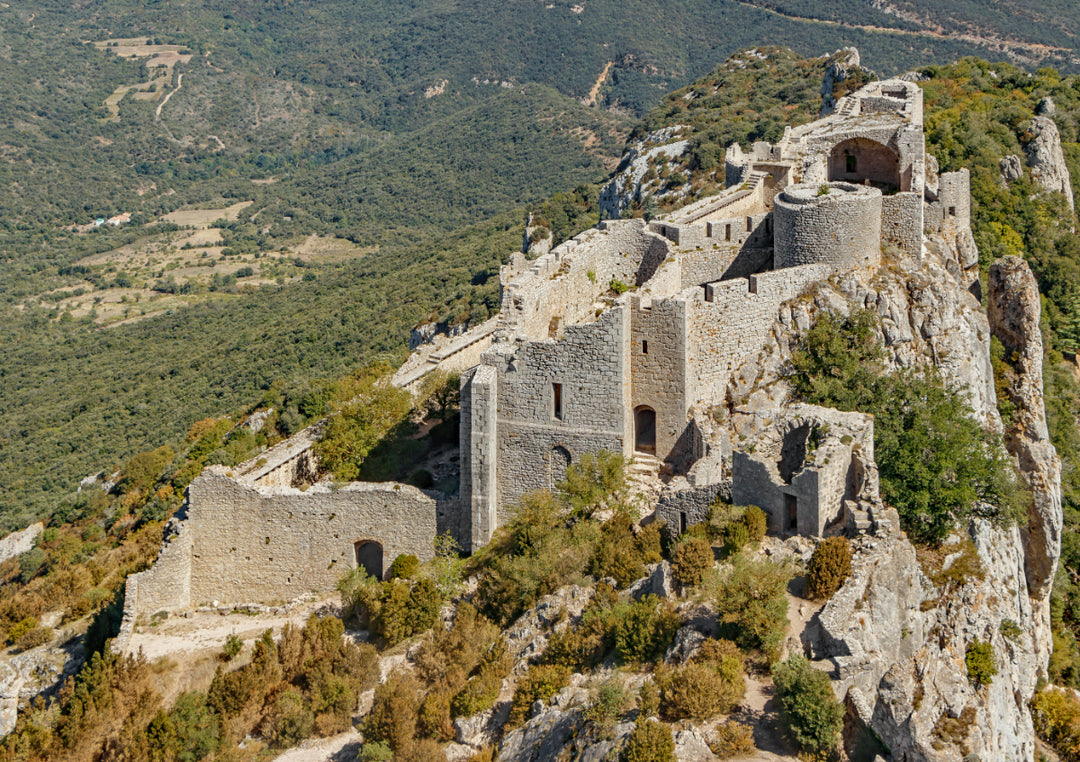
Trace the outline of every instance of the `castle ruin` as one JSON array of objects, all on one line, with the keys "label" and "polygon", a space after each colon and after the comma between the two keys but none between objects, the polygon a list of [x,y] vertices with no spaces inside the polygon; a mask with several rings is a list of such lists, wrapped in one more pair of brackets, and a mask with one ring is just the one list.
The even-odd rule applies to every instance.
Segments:
[{"label": "castle ruin", "polygon": [[[152,569],[129,578],[125,618],[216,603],[280,602],[307,590],[330,590],[346,570],[361,566],[380,578],[398,552],[430,559],[435,534],[449,530],[468,551],[488,542],[525,492],[553,487],[583,453],[612,450],[670,482],[654,507],[672,533],[702,519],[716,495],[765,508],[772,533],[811,535],[872,528],[878,505],[871,417],[805,406],[777,409],[744,405],[752,382],[739,371],[761,354],[777,314],[821,281],[855,269],[875,270],[889,247],[918,260],[926,233],[938,234],[959,254],[950,266],[961,281],[977,288],[977,257],[971,234],[968,171],[938,174],[936,161],[924,151],[922,91],[906,80],[871,83],[839,101],[831,115],[786,131],[780,142],[729,147],[726,157],[727,190],[659,218],[605,221],[532,261],[517,253],[501,271],[501,312],[483,325],[414,354],[397,373],[394,383],[414,389],[432,369],[461,370],[460,487],[450,498],[399,484],[304,485],[318,468],[309,449],[318,432],[308,430],[233,470],[213,466],[191,484],[186,508]],[[716,421],[739,415],[756,436],[736,443]]]}]

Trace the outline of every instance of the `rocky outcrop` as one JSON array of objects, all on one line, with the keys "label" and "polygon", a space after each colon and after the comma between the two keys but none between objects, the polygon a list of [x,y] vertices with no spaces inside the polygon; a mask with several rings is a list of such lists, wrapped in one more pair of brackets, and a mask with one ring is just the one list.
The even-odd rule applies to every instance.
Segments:
[{"label": "rocky outcrop", "polygon": [[[923,571],[912,544],[901,534],[863,540],[854,559],[852,577],[820,612],[818,637],[807,645],[820,667],[831,663],[835,691],[855,715],[882,739],[894,758],[909,762],[978,760],[1033,760],[1035,752],[1034,732],[1027,706],[1041,668],[1032,601],[1024,593],[1024,557],[1019,529],[997,529],[982,520],[973,523],[967,535],[952,537],[943,566],[966,564],[959,581],[950,581],[947,573],[933,580]],[[965,667],[966,648],[976,640],[991,643],[998,672],[989,685],[974,685]],[[981,565],[981,576],[971,571]]]},{"label": "rocky outcrop", "polygon": [[1039,322],[1041,305],[1037,284],[1028,265],[1020,257],[1006,257],[994,263],[989,270],[988,314],[993,333],[1002,343],[1006,360],[1011,366],[1008,393],[1014,409],[1012,421],[1005,434],[1006,446],[1017,462],[1032,496],[1027,525],[1024,531],[1027,585],[1030,594],[1043,609],[1046,620],[1038,623],[1049,638],[1048,600],[1061,548],[1062,516],[1061,479],[1061,462],[1049,438],[1043,394],[1043,345]]},{"label": "rocky outcrop", "polygon": [[851,70],[860,66],[860,56],[858,50],[854,47],[847,47],[837,51],[831,56],[822,81],[821,90],[822,104],[820,116],[826,116],[835,110],[836,100],[833,94],[836,84],[846,81],[850,75]]},{"label": "rocky outcrop", "polygon": [[1065,163],[1059,132],[1055,122],[1048,116],[1036,116],[1027,128],[1028,141],[1025,147],[1027,162],[1034,180],[1047,191],[1060,192],[1066,197],[1070,210],[1074,209],[1074,201],[1069,172]]},{"label": "rocky outcrop", "polygon": [[999,166],[1002,176],[1006,183],[1014,182],[1023,176],[1023,167],[1020,158],[1015,155],[1005,155],[999,162]]},{"label": "rocky outcrop", "polygon": [[0,540],[0,563],[29,551],[34,547],[37,537],[43,530],[43,525],[40,521],[22,530],[9,534]]},{"label": "rocky outcrop", "polygon": [[650,164],[658,165],[680,158],[689,146],[689,141],[677,139],[684,128],[677,125],[656,131],[629,145],[622,158],[617,172],[600,191],[599,204],[602,219],[618,219],[624,211],[643,201],[648,197],[661,195],[664,181],[657,176],[647,180]]}]

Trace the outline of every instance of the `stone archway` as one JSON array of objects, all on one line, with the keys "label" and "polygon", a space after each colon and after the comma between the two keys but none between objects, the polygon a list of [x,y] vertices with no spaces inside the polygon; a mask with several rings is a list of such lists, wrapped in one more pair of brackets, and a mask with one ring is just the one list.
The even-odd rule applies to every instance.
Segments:
[{"label": "stone archway", "polygon": [[828,180],[861,183],[866,181],[885,192],[902,190],[899,155],[891,148],[879,142],[865,138],[852,138],[836,144],[831,151],[828,162]]},{"label": "stone archway", "polygon": [[634,439],[636,452],[655,454],[656,450],[656,412],[649,406],[638,406],[634,412]]},{"label": "stone archway", "polygon": [[383,579],[383,548],[380,542],[372,540],[362,540],[354,543],[355,559],[358,568],[362,569],[369,575],[378,580]]}]

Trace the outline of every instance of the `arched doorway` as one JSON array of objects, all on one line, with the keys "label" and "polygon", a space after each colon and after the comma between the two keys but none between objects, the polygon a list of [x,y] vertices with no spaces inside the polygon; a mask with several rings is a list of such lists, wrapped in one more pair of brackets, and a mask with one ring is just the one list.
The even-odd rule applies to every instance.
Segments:
[{"label": "arched doorway", "polygon": [[648,406],[640,406],[634,410],[635,434],[635,451],[644,453],[655,454],[656,450],[656,412]]},{"label": "arched doorway", "polygon": [[837,144],[830,153],[828,168],[828,181],[841,181],[859,183],[866,181],[884,191],[905,190],[901,186],[900,163],[898,154],[888,146],[866,138],[852,138]]},{"label": "arched doorway", "polygon": [[559,483],[565,480],[567,469],[571,462],[571,453],[565,448],[561,446],[555,446],[552,450],[550,457],[549,470],[550,468],[549,480],[549,484],[552,489],[555,489]]},{"label": "arched doorway", "polygon": [[357,541],[354,546],[357,567],[364,570],[367,574],[380,581],[383,576],[383,548],[379,542],[371,540]]}]

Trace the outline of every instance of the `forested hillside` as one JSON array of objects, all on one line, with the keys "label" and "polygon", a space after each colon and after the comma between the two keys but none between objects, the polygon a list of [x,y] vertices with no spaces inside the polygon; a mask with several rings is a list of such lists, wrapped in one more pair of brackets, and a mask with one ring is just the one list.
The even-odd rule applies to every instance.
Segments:
[{"label": "forested hillside", "polygon": [[[881,73],[995,48],[983,39],[942,34],[921,23],[852,4],[849,29],[802,7],[699,0],[490,3],[425,0],[407,4],[323,2],[105,2],[79,6],[45,0],[0,6],[0,72],[6,85],[0,116],[0,278],[4,323],[0,495],[0,524],[12,528],[48,511],[82,477],[182,434],[195,419],[255,403],[271,383],[305,383],[387,352],[400,357],[409,327],[427,316],[460,320],[485,317],[494,305],[494,273],[504,252],[516,247],[527,203],[606,177],[632,124],[666,92],[704,74],[736,48],[768,42],[817,56],[854,43]],[[173,210],[226,208],[247,201],[242,217],[212,235],[160,220]],[[314,235],[353,241],[364,256],[309,257],[303,245]],[[1041,50],[1033,60],[1073,65],[1055,50]],[[131,212],[131,222],[116,228],[93,221]],[[994,19],[988,37],[1011,31],[1006,19]],[[821,73],[807,70],[805,83],[814,89]],[[1026,40],[1042,42],[1034,27]]]}]

